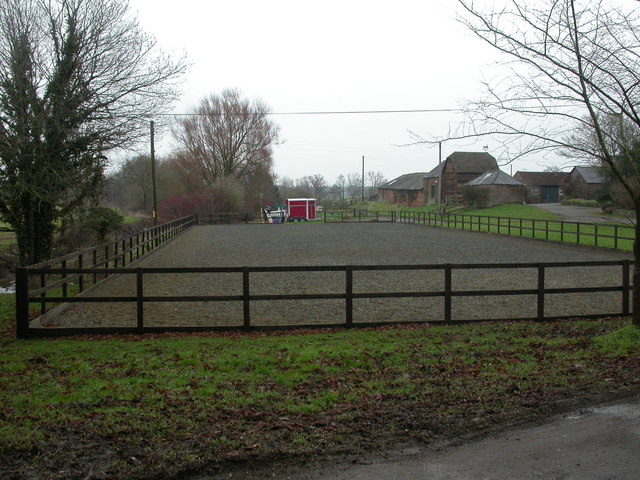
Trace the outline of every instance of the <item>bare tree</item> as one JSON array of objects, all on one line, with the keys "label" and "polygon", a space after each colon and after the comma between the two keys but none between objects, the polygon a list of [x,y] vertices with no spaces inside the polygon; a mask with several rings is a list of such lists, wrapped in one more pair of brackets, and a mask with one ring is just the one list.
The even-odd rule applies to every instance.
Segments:
[{"label": "bare tree", "polygon": [[136,20],[130,16],[126,0],[4,0],[0,5],[0,216],[15,229],[22,265],[35,263],[49,256],[56,222],[97,192],[102,181],[107,151],[124,146],[141,136],[141,129],[146,127],[145,119],[169,107],[177,95],[175,83],[185,70],[184,60],[175,61],[156,52],[154,41],[142,32]]},{"label": "bare tree", "polygon": [[346,194],[347,181],[344,175],[340,174],[337,178],[334,184],[332,189],[334,197],[338,200],[340,206],[345,206],[347,202],[347,192]]},{"label": "bare tree", "polygon": [[122,184],[133,186],[140,201],[136,202],[142,212],[148,213],[152,210],[150,201],[152,194],[152,183],[151,160],[148,155],[140,155],[135,157],[126,159],[118,173],[121,180]]},{"label": "bare tree", "polygon": [[384,175],[380,172],[368,171],[366,175],[367,191],[367,196],[370,198],[377,194],[377,188],[381,185],[387,182],[387,180]]},{"label": "bare tree", "polygon": [[[640,130],[640,28],[638,9],[632,4],[598,0],[503,0],[501,8],[470,0],[457,0],[463,11],[461,20],[475,35],[510,59],[503,63],[492,81],[486,83],[486,97],[469,105],[464,124],[449,138],[469,138],[487,135],[503,144],[510,159],[534,152],[553,150],[602,165],[622,184],[633,200],[637,214],[640,219],[640,155],[636,139]],[[633,323],[640,327],[640,269],[634,269]],[[635,241],[634,252],[636,262],[640,261],[640,241]],[[636,238],[640,240],[640,224],[636,223]],[[585,131],[590,141],[583,141]]]},{"label": "bare tree", "polygon": [[305,185],[311,196],[316,199],[319,204],[327,197],[329,186],[324,176],[320,174],[313,174],[315,175],[306,176],[301,178],[300,182]]},{"label": "bare tree", "polygon": [[362,178],[361,174],[357,173],[351,173],[347,175],[346,182],[346,196],[349,201],[353,203],[360,199],[362,195]]},{"label": "bare tree", "polygon": [[212,95],[204,99],[191,115],[179,121],[178,126],[174,131],[174,135],[179,144],[181,155],[185,156],[195,165],[206,184],[212,185],[221,178],[234,177],[241,182],[259,169],[270,171],[272,163],[272,146],[277,143],[279,129],[269,118],[270,108],[260,100],[252,101],[242,98],[238,90],[223,90],[222,95]]}]

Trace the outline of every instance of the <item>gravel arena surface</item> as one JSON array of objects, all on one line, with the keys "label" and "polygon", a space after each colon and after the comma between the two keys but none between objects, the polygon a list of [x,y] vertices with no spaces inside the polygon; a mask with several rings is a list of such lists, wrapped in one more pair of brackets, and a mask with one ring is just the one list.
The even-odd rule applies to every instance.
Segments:
[{"label": "gravel arena surface", "polygon": [[[587,261],[632,259],[629,253],[487,234],[391,223],[295,223],[287,224],[214,225],[193,227],[132,266],[153,267],[208,267],[388,265]],[[144,303],[145,326],[242,326],[242,302],[203,302],[170,302]],[[345,323],[345,299],[327,300],[302,300],[252,301],[251,306],[251,324],[258,326]],[[242,276],[239,272],[213,274],[149,274],[144,276],[144,296],[215,295],[242,295]],[[354,299],[354,322],[443,321],[445,300],[441,297],[415,298]],[[136,326],[136,303],[78,303],[65,305],[33,322],[31,326],[87,327]],[[250,273],[251,295],[345,293],[345,272],[292,272],[286,273]],[[444,291],[444,270],[411,270],[402,272],[382,271],[354,271],[354,293]],[[535,318],[537,309],[536,295],[453,297],[452,320],[516,318]],[[537,269],[524,269],[478,269],[452,272],[453,290],[536,289]],[[546,316],[564,316],[620,313],[621,309],[621,292],[546,295],[545,310]],[[621,267],[549,268],[546,274],[546,287],[619,286],[621,281]],[[114,276],[86,291],[84,296],[135,296],[135,276],[122,274]]]}]

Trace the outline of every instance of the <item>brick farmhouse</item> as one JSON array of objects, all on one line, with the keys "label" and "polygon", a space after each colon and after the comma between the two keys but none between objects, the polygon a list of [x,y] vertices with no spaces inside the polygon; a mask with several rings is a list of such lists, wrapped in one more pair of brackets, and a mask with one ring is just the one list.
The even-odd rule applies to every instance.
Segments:
[{"label": "brick farmhouse", "polygon": [[569,173],[565,183],[565,191],[566,195],[575,198],[597,200],[603,188],[606,179],[602,174],[600,169],[596,167],[586,166],[576,166]]},{"label": "brick farmhouse", "polygon": [[522,202],[522,185],[507,174],[499,170],[496,159],[487,152],[454,152],[429,172],[419,172],[403,175],[378,187],[378,200],[410,206],[421,206],[442,203],[450,203],[461,200],[466,186],[472,181],[484,176],[487,172],[495,172],[492,176],[484,178],[484,182],[495,182],[493,183],[478,184],[477,188],[484,190],[495,196],[491,204]]},{"label": "brick farmhouse", "polygon": [[527,203],[556,203],[560,201],[564,194],[565,182],[569,174],[565,172],[536,172],[518,171],[513,177],[527,186]]}]

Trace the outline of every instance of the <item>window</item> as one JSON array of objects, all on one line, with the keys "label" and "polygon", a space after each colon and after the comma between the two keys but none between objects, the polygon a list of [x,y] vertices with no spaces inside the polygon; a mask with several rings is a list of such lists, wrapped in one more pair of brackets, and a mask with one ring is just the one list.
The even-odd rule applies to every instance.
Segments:
[{"label": "window", "polygon": [[430,194],[430,198],[432,198],[432,199],[436,197],[436,185],[431,185]]}]

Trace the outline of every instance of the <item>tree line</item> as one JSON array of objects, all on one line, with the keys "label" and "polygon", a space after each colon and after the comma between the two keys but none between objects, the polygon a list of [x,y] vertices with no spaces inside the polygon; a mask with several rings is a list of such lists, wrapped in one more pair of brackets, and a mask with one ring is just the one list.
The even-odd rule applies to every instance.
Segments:
[{"label": "tree line", "polygon": [[[284,176],[280,178],[264,166],[242,180],[233,175],[221,177],[209,184],[192,166],[194,160],[182,155],[170,154],[156,161],[156,185],[159,217],[166,219],[198,212],[206,214],[217,212],[255,212],[264,207],[282,204],[289,198],[314,198],[326,208],[343,208],[360,201],[363,195],[362,175],[358,173],[340,174],[332,184],[320,173],[294,179]],[[153,208],[152,197],[153,188],[150,155],[137,155],[125,159],[116,170],[107,177],[104,199],[107,204],[123,211],[151,216]],[[364,190],[364,200],[376,199],[377,187],[387,180],[381,172],[367,171],[365,175]]]}]

